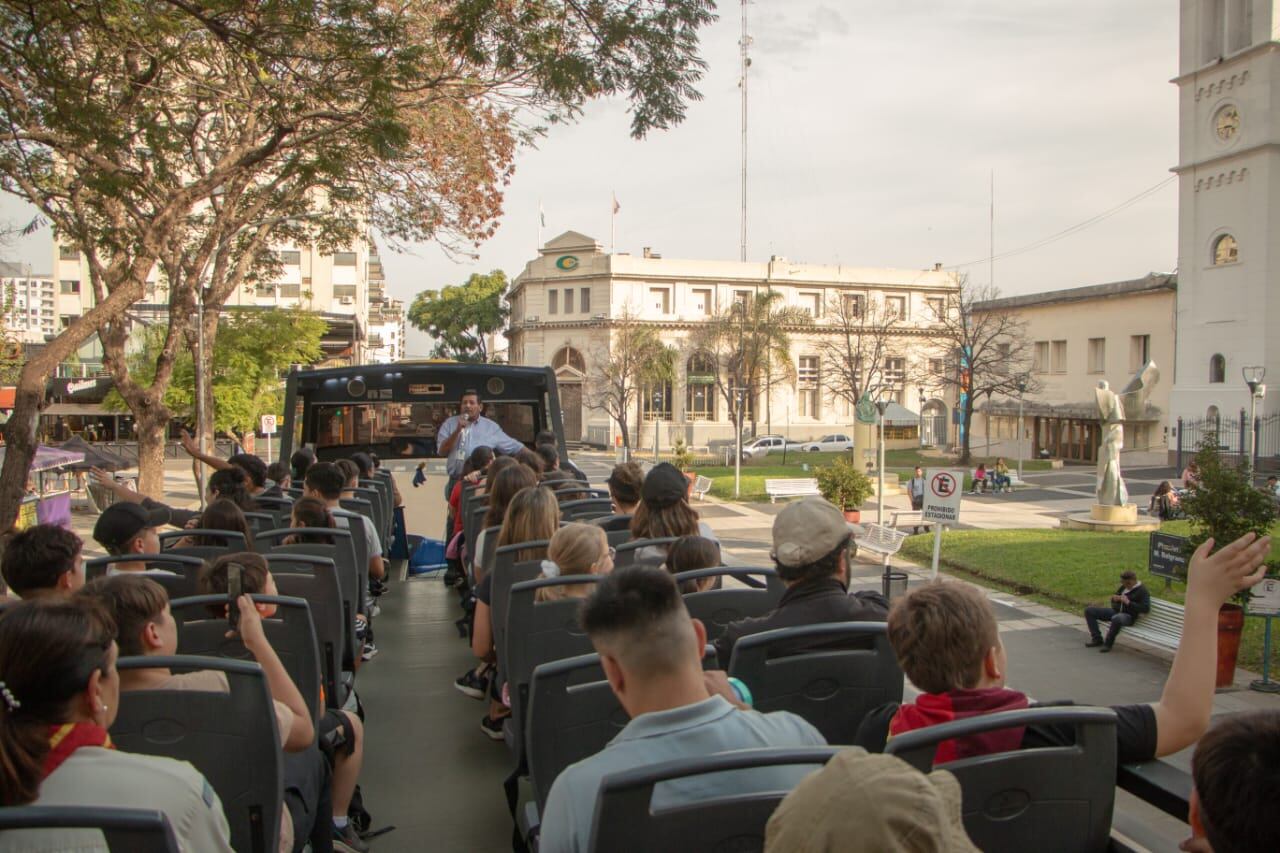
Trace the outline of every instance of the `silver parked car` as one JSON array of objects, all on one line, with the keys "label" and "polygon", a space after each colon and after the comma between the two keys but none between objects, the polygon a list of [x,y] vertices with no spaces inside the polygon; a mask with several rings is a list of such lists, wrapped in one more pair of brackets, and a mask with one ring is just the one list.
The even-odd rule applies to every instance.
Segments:
[{"label": "silver parked car", "polygon": [[785,438],[778,435],[762,435],[751,439],[743,444],[742,451],[742,458],[746,460],[763,457],[774,451],[781,452],[786,444]]},{"label": "silver parked car", "polygon": [[854,443],[851,437],[846,434],[833,434],[821,436],[817,441],[798,442],[787,446],[805,452],[833,452],[848,451],[853,449]]}]

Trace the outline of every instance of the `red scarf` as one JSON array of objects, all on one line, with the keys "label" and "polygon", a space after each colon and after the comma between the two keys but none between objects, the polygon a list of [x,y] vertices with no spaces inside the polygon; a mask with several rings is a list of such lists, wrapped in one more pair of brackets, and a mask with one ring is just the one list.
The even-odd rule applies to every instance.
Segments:
[{"label": "red scarf", "polygon": [[44,760],[43,773],[46,778],[50,775],[80,747],[100,747],[110,749],[115,749],[107,730],[93,723],[80,722],[49,726],[49,743],[50,749]]},{"label": "red scarf", "polygon": [[[921,694],[916,702],[901,705],[890,723],[890,737],[917,729],[980,715],[1027,708],[1029,704],[1026,694],[1005,688],[968,689],[939,694]],[[937,748],[934,759],[935,765],[964,758],[1019,749],[1026,727],[1016,727],[992,731],[967,737],[942,741]]]}]

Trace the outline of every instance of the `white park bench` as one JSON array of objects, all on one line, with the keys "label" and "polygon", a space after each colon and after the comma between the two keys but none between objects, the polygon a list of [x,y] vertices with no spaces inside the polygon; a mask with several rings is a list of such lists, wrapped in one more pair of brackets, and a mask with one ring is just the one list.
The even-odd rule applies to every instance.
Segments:
[{"label": "white park bench", "polygon": [[1121,631],[1120,636],[1132,636],[1157,646],[1169,649],[1176,650],[1181,640],[1184,618],[1184,606],[1175,603],[1152,598],[1150,603],[1151,607],[1149,612],[1138,617],[1135,623]]},{"label": "white park bench", "polygon": [[868,553],[875,555],[884,561],[897,553],[908,534],[903,531],[897,530],[890,526],[872,523],[863,525],[863,534],[856,539],[859,554]]},{"label": "white park bench", "polygon": [[695,479],[692,491],[695,496],[701,501],[709,491],[712,486],[712,481],[709,477],[698,475]]},{"label": "white park bench", "polygon": [[820,496],[817,480],[813,478],[806,479],[801,478],[795,479],[765,479],[765,491],[772,503],[776,503],[777,498],[784,498],[810,496]]}]

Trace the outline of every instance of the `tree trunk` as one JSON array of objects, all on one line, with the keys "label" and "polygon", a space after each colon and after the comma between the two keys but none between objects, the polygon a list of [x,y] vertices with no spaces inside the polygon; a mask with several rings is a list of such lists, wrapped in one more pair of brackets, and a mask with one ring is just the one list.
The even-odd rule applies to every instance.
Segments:
[{"label": "tree trunk", "polygon": [[618,418],[614,418],[619,427],[624,448],[630,451],[631,445],[628,427],[625,416]]},{"label": "tree trunk", "polygon": [[167,442],[167,433],[169,421],[169,412],[162,406],[152,406],[148,405],[141,408],[142,414],[135,414],[136,422],[138,426],[138,458],[139,476],[138,489],[140,493],[157,500],[163,500],[164,488],[165,449]]},{"label": "tree trunk", "polygon": [[0,531],[9,531],[17,517],[25,491],[30,467],[37,448],[36,430],[39,413],[45,398],[47,380],[59,363],[70,356],[110,317],[121,311],[142,295],[144,279],[135,276],[120,284],[113,292],[46,345],[43,351],[23,365],[16,386],[14,408],[3,430],[6,444],[3,464],[0,468]]},{"label": "tree trunk", "polygon": [[973,406],[972,397],[966,398],[966,404],[962,412],[963,439],[961,449],[960,462],[966,464],[970,461],[971,455],[971,430],[973,411]]}]

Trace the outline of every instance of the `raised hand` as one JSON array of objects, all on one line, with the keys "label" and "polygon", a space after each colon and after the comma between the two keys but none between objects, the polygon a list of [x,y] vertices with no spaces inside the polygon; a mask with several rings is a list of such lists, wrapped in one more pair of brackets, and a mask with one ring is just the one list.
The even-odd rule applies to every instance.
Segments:
[{"label": "raised hand", "polygon": [[1193,554],[1188,567],[1188,585],[1187,598],[1199,597],[1212,602],[1215,607],[1225,602],[1233,595],[1258,583],[1266,573],[1265,561],[1270,553],[1271,536],[1258,537],[1252,531],[1211,554],[1215,541],[1211,538],[1200,545]]}]

